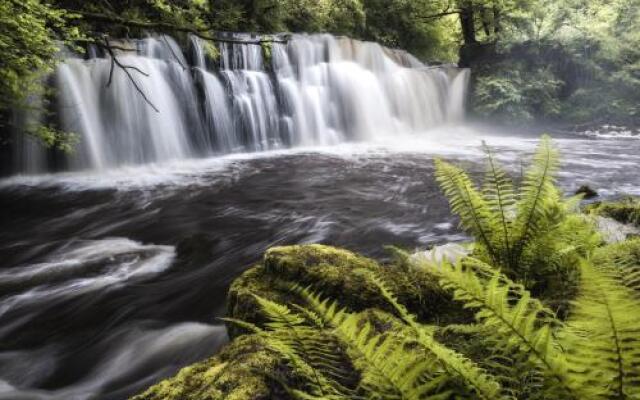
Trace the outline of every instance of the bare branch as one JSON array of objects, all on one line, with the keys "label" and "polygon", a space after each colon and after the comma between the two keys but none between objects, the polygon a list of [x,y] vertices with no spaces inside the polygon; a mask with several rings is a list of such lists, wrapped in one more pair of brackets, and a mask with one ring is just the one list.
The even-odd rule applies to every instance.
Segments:
[{"label": "bare branch", "polygon": [[109,87],[111,84],[113,76],[114,69],[115,65],[114,59],[112,56],[110,64],[110,68],[108,80],[106,84],[106,87]]},{"label": "bare branch", "polygon": [[159,109],[153,104],[136,81],[129,71],[130,69],[140,73],[147,77],[150,75],[134,66],[126,65],[122,64],[118,59],[113,51],[113,49],[110,45],[108,39],[104,36],[104,42],[103,46],[107,51],[111,59],[111,64],[108,81],[106,86],[109,87],[112,81],[113,73],[115,66],[116,66],[123,70],[129,80],[133,85],[136,90],[142,97],[149,106],[159,113]]},{"label": "bare branch", "polygon": [[184,71],[186,68],[181,61],[174,51],[173,47],[171,45],[168,41],[165,34],[160,35],[162,36],[163,40],[168,48],[169,48],[170,52],[177,63],[181,66]]}]

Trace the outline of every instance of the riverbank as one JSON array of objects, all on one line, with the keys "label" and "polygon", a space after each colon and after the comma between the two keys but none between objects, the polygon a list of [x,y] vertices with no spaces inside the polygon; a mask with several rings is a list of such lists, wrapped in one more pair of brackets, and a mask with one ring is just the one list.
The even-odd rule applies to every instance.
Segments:
[{"label": "riverbank", "polygon": [[[314,338],[319,342],[332,341],[332,329],[324,329],[319,315],[303,313],[301,307],[309,307],[310,292],[321,293],[315,299],[329,307],[332,299],[350,313],[356,324],[370,326],[360,339],[366,343],[367,338],[392,336],[402,332],[404,310],[415,317],[415,323],[429,327],[431,334],[441,343],[462,352],[472,360],[481,360],[486,356],[480,332],[471,329],[474,315],[438,283],[438,276],[427,269],[415,267],[420,261],[400,257],[391,262],[381,263],[346,250],[320,245],[274,247],[266,252],[261,262],[244,273],[233,282],[228,295],[226,323],[231,340],[216,356],[182,369],[177,375],[159,383],[137,396],[132,400],[192,400],[215,399],[239,400],[268,399],[297,399],[296,393],[314,385],[313,367],[323,371],[322,357],[331,357],[342,373],[336,378],[346,389],[355,390],[365,384],[360,356],[338,342],[332,343],[332,355],[308,353],[297,354],[309,364],[297,364],[273,344],[273,323],[264,311],[265,301],[286,305],[289,312],[299,312],[313,326],[314,321],[318,323]],[[606,264],[623,258],[630,265],[640,265],[640,238],[634,238],[640,225],[639,213],[640,203],[637,199],[625,199],[619,202],[596,202],[585,207],[585,214],[595,218],[609,218],[635,227],[636,233],[609,245],[601,244],[592,257],[594,264]],[[427,253],[426,258],[442,253],[445,258],[465,256],[444,247],[442,252]],[[391,361],[380,359],[381,366]],[[377,347],[373,342],[371,351]]]}]

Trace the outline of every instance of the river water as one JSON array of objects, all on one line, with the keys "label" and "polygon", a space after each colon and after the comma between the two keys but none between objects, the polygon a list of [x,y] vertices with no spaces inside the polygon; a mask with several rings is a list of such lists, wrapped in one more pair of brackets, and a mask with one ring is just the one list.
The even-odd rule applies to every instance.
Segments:
[{"label": "river water", "polygon": [[[304,148],[117,168],[104,172],[79,172],[9,177],[0,182],[0,399],[122,399],[177,371],[181,367],[211,355],[227,340],[224,329],[215,319],[224,315],[226,290],[233,278],[258,260],[269,246],[302,243],[327,243],[384,259],[383,245],[392,244],[418,249],[442,242],[465,240],[434,181],[432,159],[439,157],[457,162],[475,172],[481,172],[482,139],[494,148],[499,158],[516,176],[537,142],[537,135],[467,126],[449,126],[431,130],[420,139],[412,137],[310,148]],[[640,194],[640,141],[636,135],[590,133],[556,135],[555,142],[564,156],[560,183],[568,193],[587,183],[607,198],[623,193]]]}]

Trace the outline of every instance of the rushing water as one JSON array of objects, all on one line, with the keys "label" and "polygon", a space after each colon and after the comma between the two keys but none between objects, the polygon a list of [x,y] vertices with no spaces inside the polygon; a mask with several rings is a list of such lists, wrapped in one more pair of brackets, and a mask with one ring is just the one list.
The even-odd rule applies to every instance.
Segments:
[{"label": "rushing water", "polygon": [[[522,157],[530,154],[537,140],[532,136],[493,136],[469,127],[449,127],[431,131],[428,138],[399,140],[228,156],[201,160],[122,168],[100,173],[74,173],[14,177],[0,181],[0,259],[4,260],[0,272],[0,398],[9,399],[121,399],[172,373],[180,367],[211,355],[226,340],[224,331],[215,318],[224,314],[225,291],[232,279],[257,260],[265,249],[274,245],[319,242],[347,247],[375,257],[384,257],[383,244],[397,244],[411,248],[464,239],[434,181],[432,160],[436,156],[458,161],[476,171],[481,170],[481,139],[496,147],[500,159],[517,175]],[[640,194],[640,176],[636,173],[640,160],[640,141],[636,138],[600,138],[564,136],[556,140],[564,155],[561,183],[568,192],[587,182],[607,197],[620,192]]]},{"label": "rushing water", "polygon": [[92,51],[90,59],[69,58],[58,67],[52,82],[58,93],[53,115],[64,131],[78,134],[82,141],[73,155],[56,154],[29,141],[18,140],[14,152],[13,171],[39,173],[54,170],[105,170],[110,168],[239,152],[247,152],[368,140],[408,133],[418,134],[441,124],[459,120],[462,116],[468,71],[449,66],[429,67],[405,52],[384,48],[377,44],[324,35],[297,35],[271,43],[267,54],[261,45],[246,35],[236,35],[232,38],[242,43],[221,43],[217,49],[197,37],[191,38],[185,54],[171,38],[165,36],[113,43],[119,63],[127,69],[113,68],[110,57],[99,57],[99,51]]},{"label": "rushing water", "polygon": [[[197,39],[188,58],[168,41],[151,39],[138,43],[140,54],[126,60],[156,75],[143,85],[161,112],[158,116],[119,75],[108,90],[102,85],[109,64],[104,59],[70,60],[57,71],[57,78],[67,83],[62,99],[72,99],[73,111],[61,110],[61,116],[84,133],[81,151],[61,164],[67,169],[82,171],[16,175],[0,181],[0,399],[123,399],[176,372],[181,367],[214,354],[226,340],[225,330],[215,318],[224,315],[226,290],[232,279],[258,260],[264,250],[273,245],[320,242],[349,248],[374,257],[384,257],[383,244],[420,248],[443,242],[464,240],[433,178],[433,157],[455,160],[477,173],[482,169],[481,140],[486,140],[513,174],[520,173],[522,160],[532,153],[537,136],[520,132],[500,132],[454,123],[462,117],[466,72],[426,68],[406,54],[348,40],[323,37],[305,37],[273,47],[273,72],[266,71],[261,54],[252,47],[222,46],[219,71]],[[611,130],[580,135],[555,135],[564,159],[560,183],[567,192],[588,183],[604,196],[640,192],[640,141],[636,131]],[[25,142],[19,153],[24,172],[52,169],[52,157]],[[180,109],[169,117],[162,113]]]}]

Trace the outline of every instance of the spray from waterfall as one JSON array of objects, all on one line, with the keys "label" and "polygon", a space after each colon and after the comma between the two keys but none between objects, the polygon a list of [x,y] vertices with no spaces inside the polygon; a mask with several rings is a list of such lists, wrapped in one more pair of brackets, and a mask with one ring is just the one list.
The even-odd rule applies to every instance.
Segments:
[{"label": "spray from waterfall", "polygon": [[[173,39],[164,36],[148,38],[129,43],[136,51],[117,55],[121,62],[145,72],[147,76],[130,69],[133,79],[158,110],[151,108],[123,71],[116,68],[108,86],[111,63],[109,57],[92,50],[89,59],[69,58],[56,69],[54,83],[57,90],[57,108],[54,113],[64,131],[77,133],[81,140],[73,154],[51,156],[47,150],[35,148],[31,141],[16,141],[16,172],[36,173],[50,171],[55,163],[57,169],[79,170],[86,169],[101,170],[117,167],[239,152],[250,152],[299,146],[331,145],[349,141],[363,141],[409,134],[427,134],[429,129],[462,119],[469,71],[452,67],[429,67],[406,52],[388,49],[377,44],[324,35],[294,35],[286,42],[272,42],[268,58],[262,47],[254,41],[243,43],[219,43],[216,58],[206,48],[212,46],[193,36],[185,53]],[[240,42],[248,36],[234,35]]]}]

